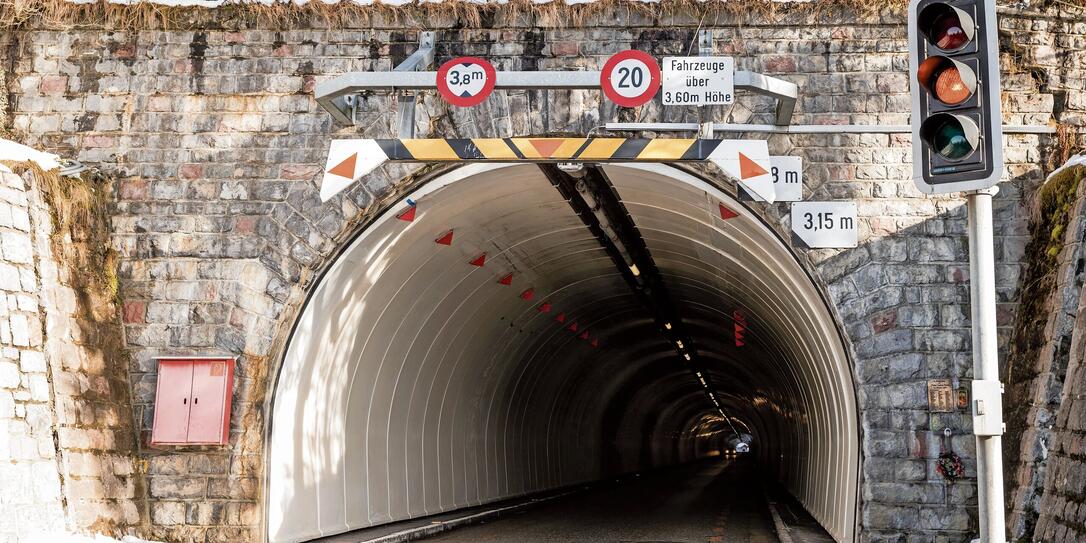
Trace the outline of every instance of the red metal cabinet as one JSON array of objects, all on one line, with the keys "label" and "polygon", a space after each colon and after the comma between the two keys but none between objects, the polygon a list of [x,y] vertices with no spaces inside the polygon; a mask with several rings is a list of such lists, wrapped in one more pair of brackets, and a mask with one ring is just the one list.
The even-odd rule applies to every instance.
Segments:
[{"label": "red metal cabinet", "polygon": [[229,358],[172,358],[159,360],[155,407],[151,443],[156,444],[204,444],[223,445],[228,442],[233,377],[235,360]]}]

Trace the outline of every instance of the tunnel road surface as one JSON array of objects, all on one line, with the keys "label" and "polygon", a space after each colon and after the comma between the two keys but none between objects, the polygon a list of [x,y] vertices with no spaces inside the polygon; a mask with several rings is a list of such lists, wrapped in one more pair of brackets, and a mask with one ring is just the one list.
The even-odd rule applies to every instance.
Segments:
[{"label": "tunnel road surface", "polygon": [[772,521],[753,467],[745,462],[720,461],[695,464],[645,475],[631,481],[625,481],[545,504],[485,524],[461,528],[425,540],[426,542],[467,543],[503,542],[508,543],[594,542],[615,543],[777,543]]}]

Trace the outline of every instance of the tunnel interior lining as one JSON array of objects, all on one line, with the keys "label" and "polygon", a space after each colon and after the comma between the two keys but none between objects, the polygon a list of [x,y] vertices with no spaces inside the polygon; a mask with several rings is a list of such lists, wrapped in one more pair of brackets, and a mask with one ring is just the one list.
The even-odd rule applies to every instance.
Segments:
[{"label": "tunnel interior lining", "polygon": [[[273,398],[267,481],[269,541],[297,541],[479,504],[623,473],[683,462],[704,453],[724,431],[698,432],[694,429],[723,425],[704,392],[596,238],[535,165],[467,165],[433,179],[410,196],[419,206],[414,222],[396,219],[407,203],[395,204],[357,236],[321,279],[301,313],[287,349]],[[839,542],[853,539],[859,459],[855,393],[846,352],[832,316],[818,290],[786,246],[753,213],[702,179],[663,164],[603,167],[674,298],[723,410],[754,437],[756,456]],[[736,348],[731,332],[736,308],[748,315],[747,344]],[[723,221],[717,209],[721,203],[741,214]],[[452,245],[434,242],[451,229]],[[470,264],[485,252],[484,266]]]}]

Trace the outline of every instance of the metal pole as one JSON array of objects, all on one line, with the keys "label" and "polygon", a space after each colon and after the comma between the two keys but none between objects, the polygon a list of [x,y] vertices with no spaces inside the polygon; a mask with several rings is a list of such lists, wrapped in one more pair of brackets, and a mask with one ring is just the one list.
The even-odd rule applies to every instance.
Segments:
[{"label": "metal pole", "polygon": [[[967,193],[969,247],[973,361],[974,380],[998,382],[997,324],[996,309],[992,199],[998,188],[993,188]],[[981,435],[976,435],[978,494],[980,529],[980,542],[985,543],[1006,543],[1005,530],[1001,435]]]}]

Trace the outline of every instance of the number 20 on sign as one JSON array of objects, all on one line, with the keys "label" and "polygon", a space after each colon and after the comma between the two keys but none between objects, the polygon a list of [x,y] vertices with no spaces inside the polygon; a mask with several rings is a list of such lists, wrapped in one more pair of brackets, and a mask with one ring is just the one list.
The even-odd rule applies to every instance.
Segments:
[{"label": "number 20 on sign", "polygon": [[613,102],[624,107],[637,107],[651,101],[661,86],[660,68],[655,58],[645,52],[634,50],[627,50],[616,54],[609,58],[601,71],[600,86],[605,96]]}]

